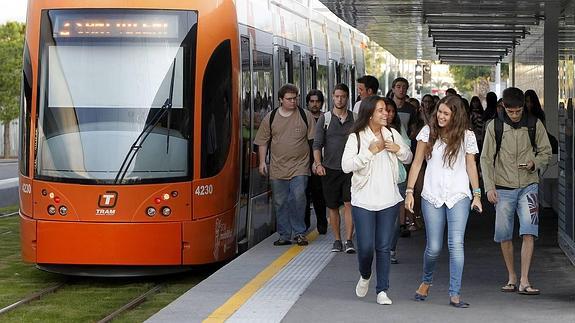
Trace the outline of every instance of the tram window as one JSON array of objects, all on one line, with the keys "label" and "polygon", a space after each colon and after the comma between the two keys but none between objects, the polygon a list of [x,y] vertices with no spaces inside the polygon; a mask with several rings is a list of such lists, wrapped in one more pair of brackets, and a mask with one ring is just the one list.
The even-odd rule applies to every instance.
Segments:
[{"label": "tram window", "polygon": [[227,160],[231,138],[232,117],[231,112],[232,73],[231,50],[231,44],[230,40],[224,40],[214,51],[207,65],[204,75],[202,86],[203,91],[202,96],[202,146],[201,177],[204,178],[213,176],[220,172]]},{"label": "tram window", "polygon": [[292,52],[292,60],[293,80],[293,84],[297,86],[300,91],[303,89],[301,81],[301,54],[298,52],[293,51],[295,52]]},{"label": "tram window", "polygon": [[302,76],[303,82],[303,86],[301,92],[303,97],[305,98],[305,96],[309,91],[310,90],[315,87],[312,83],[312,77],[313,79],[312,73],[311,58],[307,55],[305,55],[303,60],[302,62],[303,78]]},{"label": "tram window", "polygon": [[[272,55],[258,51],[253,51],[253,90],[255,94],[253,106],[254,107],[253,116],[253,123],[252,134],[256,134],[264,117],[273,109],[273,74]],[[252,173],[252,195],[258,195],[267,191],[268,189],[268,184],[267,177],[260,176],[256,169]],[[258,151],[257,145],[252,145],[252,151]]]},{"label": "tram window", "polygon": [[[35,169],[36,179],[94,184],[126,184],[182,181],[191,179],[194,85],[197,12],[188,11],[112,9],[108,10],[79,9],[75,10],[50,10],[42,12],[39,62],[38,111],[36,116],[38,123]],[[165,21],[168,34],[152,35],[124,33],[122,27],[112,22],[120,16],[126,21],[138,22]],[[109,32],[86,33],[85,21],[105,21],[99,28],[110,28]],[[172,97],[171,105],[167,104]]]},{"label": "tram window", "polygon": [[355,66],[351,66],[350,69],[350,83],[349,87],[351,91],[351,98],[353,102],[356,102],[356,73]]},{"label": "tram window", "polygon": [[[318,65],[317,74],[317,89],[323,92],[329,102],[331,96],[329,95],[328,88],[328,67],[323,65]],[[327,103],[325,106],[324,104],[324,109],[329,109]]]},{"label": "tram window", "polygon": [[328,77],[328,91],[330,91],[326,93],[331,93],[331,92],[337,83],[339,83],[337,77],[337,72],[338,64],[337,62],[333,60],[329,60]]},{"label": "tram window", "polygon": [[29,176],[29,153],[30,147],[29,143],[30,133],[29,135],[30,128],[30,124],[32,88],[31,89],[32,79],[32,71],[30,59],[30,55],[27,44],[26,45],[24,51],[23,77],[21,89],[20,118],[19,124],[20,130],[20,134],[19,165],[21,174],[25,176]]},{"label": "tram window", "polygon": [[249,193],[249,176],[251,168],[250,160],[251,154],[250,149],[251,141],[251,135],[250,131],[251,127],[251,102],[252,98],[251,91],[252,83],[250,65],[250,46],[249,39],[242,36],[241,39],[241,83],[242,90],[241,95],[241,120],[242,124],[241,128],[242,144],[242,181],[241,183],[242,201],[246,200],[244,195]]},{"label": "tram window", "polygon": [[342,80],[341,82],[349,86],[350,85],[349,76],[349,66],[347,65],[342,65]]},{"label": "tram window", "polygon": [[279,70],[280,86],[282,86],[290,82],[290,75],[289,71],[290,65],[289,67],[290,56],[287,50],[280,48],[278,51],[278,56]]}]

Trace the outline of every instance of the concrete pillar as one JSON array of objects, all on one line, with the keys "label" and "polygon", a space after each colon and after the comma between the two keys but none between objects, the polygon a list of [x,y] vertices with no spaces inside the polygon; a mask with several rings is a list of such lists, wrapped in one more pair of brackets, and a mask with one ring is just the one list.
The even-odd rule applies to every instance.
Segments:
[{"label": "concrete pillar", "polygon": [[544,38],[544,96],[544,107],[546,118],[546,127],[549,132],[558,138],[558,110],[559,108],[558,101],[559,85],[558,87],[559,77],[558,73],[559,45],[558,41],[559,27],[560,3],[556,2],[546,2],[545,7]]},{"label": "concrete pillar", "polygon": [[511,79],[511,85],[509,85],[513,87],[515,86],[515,82],[516,58],[516,45],[513,45],[512,52],[512,61],[510,65],[509,66],[509,71]]},{"label": "concrete pillar", "polygon": [[499,63],[496,65],[495,72],[495,93],[496,93],[498,98],[501,97],[501,63]]},{"label": "concrete pillar", "polygon": [[[546,127],[547,131],[558,139],[559,121],[559,106],[558,102],[559,88],[559,75],[558,71],[559,55],[559,44],[558,40],[559,28],[560,2],[546,2],[545,7],[544,36],[544,83],[543,106],[546,117]],[[559,211],[559,199],[557,199],[559,187],[558,180],[558,174],[557,161],[558,155],[553,155],[550,163],[550,167],[544,176],[540,190],[541,196],[540,200],[551,206],[555,211]]]}]

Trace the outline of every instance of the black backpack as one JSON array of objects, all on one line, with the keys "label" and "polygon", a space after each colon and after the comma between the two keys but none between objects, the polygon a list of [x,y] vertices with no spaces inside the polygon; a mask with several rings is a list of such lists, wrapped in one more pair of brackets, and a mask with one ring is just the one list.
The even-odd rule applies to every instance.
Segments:
[{"label": "black backpack", "polygon": [[[493,119],[496,144],[496,150],[494,156],[493,163],[494,167],[495,165],[496,158],[501,148],[503,132],[504,127],[503,122],[500,117],[495,117],[497,118]],[[536,132],[536,127],[538,119],[532,115],[528,115],[527,125],[528,129],[528,133],[532,148],[535,155],[537,155]]]}]

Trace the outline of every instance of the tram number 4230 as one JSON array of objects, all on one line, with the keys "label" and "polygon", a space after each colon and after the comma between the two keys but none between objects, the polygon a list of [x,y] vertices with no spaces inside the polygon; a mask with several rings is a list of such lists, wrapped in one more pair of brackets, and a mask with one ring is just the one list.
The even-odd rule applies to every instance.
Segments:
[{"label": "tram number 4230", "polygon": [[195,195],[202,196],[209,195],[213,194],[214,188],[212,184],[208,184],[210,185],[203,185],[197,186],[195,191]]}]

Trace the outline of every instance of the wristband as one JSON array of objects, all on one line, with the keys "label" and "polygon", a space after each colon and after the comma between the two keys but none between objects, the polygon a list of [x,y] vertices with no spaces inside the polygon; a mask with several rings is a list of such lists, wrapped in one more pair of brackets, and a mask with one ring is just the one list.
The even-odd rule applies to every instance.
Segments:
[{"label": "wristband", "polygon": [[410,188],[407,188],[405,191],[406,194],[411,193],[413,194],[414,192],[414,190]]},{"label": "wristband", "polygon": [[473,194],[477,194],[481,195],[482,191],[481,193],[481,188],[477,188],[472,190]]}]

